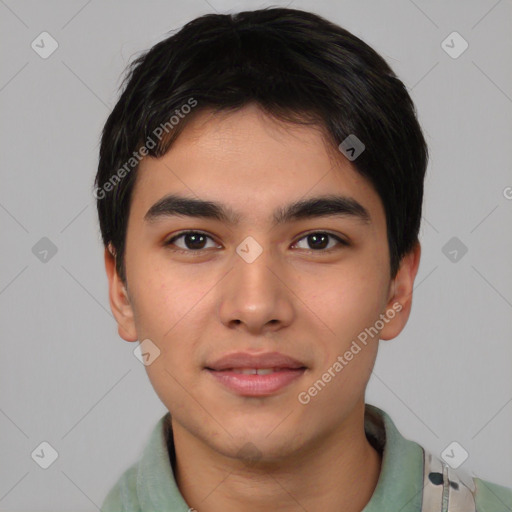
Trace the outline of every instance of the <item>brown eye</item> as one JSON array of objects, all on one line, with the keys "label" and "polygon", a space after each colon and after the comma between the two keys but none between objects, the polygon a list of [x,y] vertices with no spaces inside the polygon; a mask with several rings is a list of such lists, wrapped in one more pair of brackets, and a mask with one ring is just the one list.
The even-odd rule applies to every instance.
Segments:
[{"label": "brown eye", "polygon": [[[176,245],[180,250],[193,252],[209,248],[205,246],[208,240],[208,239],[214,241],[211,237],[201,232],[195,231],[187,231],[179,234],[173,237],[165,243],[166,246],[172,245]],[[182,240],[179,244],[175,242]]]},{"label": "brown eye", "polygon": [[[324,232],[314,232],[308,234],[299,240],[296,245],[302,240],[305,240],[308,247],[301,247],[307,250],[320,251],[333,249],[338,245],[346,246],[349,244],[339,237],[330,233]],[[331,239],[339,243],[330,243],[330,239]]]}]

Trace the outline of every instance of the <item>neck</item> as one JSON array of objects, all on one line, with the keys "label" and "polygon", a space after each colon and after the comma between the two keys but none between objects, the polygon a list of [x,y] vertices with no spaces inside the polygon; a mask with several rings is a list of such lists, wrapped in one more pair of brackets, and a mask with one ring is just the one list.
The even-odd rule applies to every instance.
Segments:
[{"label": "neck", "polygon": [[369,501],[378,482],[381,466],[381,457],[369,442],[364,431],[364,402],[358,409],[358,414],[352,414],[342,426],[328,437],[280,461],[257,461],[252,464],[243,463],[239,460],[223,456],[205,445],[173,420],[172,424],[176,455],[175,479],[182,495],[189,505],[201,512],[266,512],[277,509],[284,512],[302,510],[321,510],[325,512],[361,512]]}]

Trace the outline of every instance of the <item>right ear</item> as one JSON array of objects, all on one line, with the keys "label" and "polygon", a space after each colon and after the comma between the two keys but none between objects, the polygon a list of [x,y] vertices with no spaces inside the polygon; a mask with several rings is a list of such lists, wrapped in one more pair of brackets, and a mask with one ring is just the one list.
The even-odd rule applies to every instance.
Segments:
[{"label": "right ear", "polygon": [[136,333],[133,310],[125,285],[120,278],[116,269],[116,261],[115,252],[110,243],[105,249],[104,257],[105,261],[105,267],[109,284],[109,299],[111,310],[118,325],[118,332],[120,337],[127,341],[137,341],[138,337]]}]

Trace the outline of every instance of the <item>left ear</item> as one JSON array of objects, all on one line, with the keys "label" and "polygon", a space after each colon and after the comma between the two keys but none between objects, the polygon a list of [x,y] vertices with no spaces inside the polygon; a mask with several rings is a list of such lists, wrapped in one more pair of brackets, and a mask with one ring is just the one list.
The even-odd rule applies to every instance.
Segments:
[{"label": "left ear", "polygon": [[405,255],[402,259],[397,273],[391,284],[389,296],[385,314],[389,320],[381,331],[379,339],[388,340],[395,338],[404,328],[408,320],[411,311],[413,290],[415,278],[418,270],[421,253],[421,247],[418,241],[411,251]]}]

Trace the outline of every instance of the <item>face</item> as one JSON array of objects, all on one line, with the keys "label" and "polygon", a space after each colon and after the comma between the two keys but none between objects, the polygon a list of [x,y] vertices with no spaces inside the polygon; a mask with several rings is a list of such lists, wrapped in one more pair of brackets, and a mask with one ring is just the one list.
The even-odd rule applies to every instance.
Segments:
[{"label": "face", "polygon": [[377,353],[378,340],[394,338],[405,325],[409,313],[412,287],[419,260],[419,247],[404,259],[396,278],[390,279],[385,213],[378,194],[343,155],[330,147],[318,128],[274,121],[253,105],[233,113],[211,114],[205,110],[192,120],[168,152],[161,159],[147,158],[140,164],[130,210],[125,251],[127,289],[118,278],[110,252],[105,253],[111,304],[121,337],[128,341],[151,339],[151,351],[161,352],[146,368],[151,383],[172,416],[173,426],[217,453],[241,458],[245,446],[251,446],[264,459],[271,460],[297,453],[348,424],[364,403],[364,393]]}]

